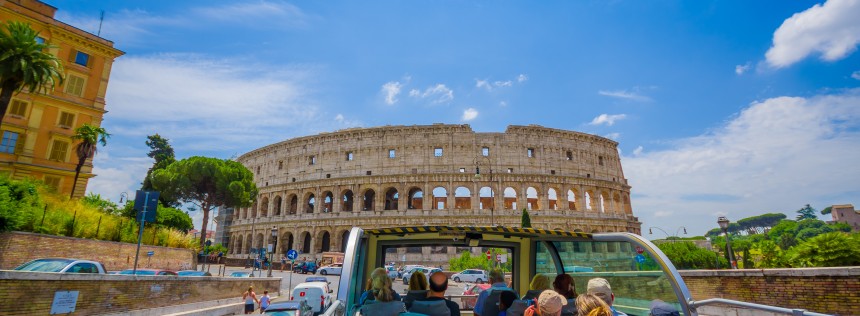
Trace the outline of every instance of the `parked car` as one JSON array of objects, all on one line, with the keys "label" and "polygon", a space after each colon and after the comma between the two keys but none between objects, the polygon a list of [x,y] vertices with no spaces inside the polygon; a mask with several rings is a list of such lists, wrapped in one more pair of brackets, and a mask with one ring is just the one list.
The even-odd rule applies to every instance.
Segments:
[{"label": "parked car", "polygon": [[317,269],[316,263],[311,261],[307,261],[309,262],[302,262],[298,264],[293,268],[293,272],[296,273],[300,273],[304,274],[308,273],[315,274],[315,273]]},{"label": "parked car", "polygon": [[385,266],[386,271],[387,270],[389,278],[393,280],[400,276],[397,270],[394,266],[390,265],[387,266]]},{"label": "parked car", "polygon": [[451,279],[456,282],[464,282],[477,283],[481,284],[488,280],[488,275],[485,270],[475,269],[468,269],[461,272],[452,275]]},{"label": "parked car", "polygon": [[309,316],[313,315],[313,309],[308,305],[306,300],[300,300],[298,301],[288,301],[272,303],[263,313],[264,314],[279,316]]},{"label": "parked car", "polygon": [[83,273],[106,274],[104,267],[101,263],[95,261],[64,258],[44,258],[30,261],[13,269],[16,271],[37,272],[68,273]]},{"label": "parked car", "polygon": [[463,294],[464,296],[461,301],[463,302],[465,309],[474,309],[477,300],[477,296],[482,292],[487,289],[491,287],[491,284],[475,284],[467,287]]},{"label": "parked car", "polygon": [[179,276],[212,276],[211,273],[205,271],[189,270],[184,270],[180,271],[176,271]]},{"label": "parked car", "polygon": [[424,267],[421,265],[405,265],[398,270],[398,277],[403,277],[404,274],[418,267]]},{"label": "parked car", "polygon": [[323,282],[329,284],[331,284],[330,283],[326,277],[321,277],[314,276],[310,277],[305,278],[305,282]]},{"label": "parked car", "polygon": [[329,287],[327,283],[317,282],[304,282],[306,283],[301,283],[295,286],[291,294],[290,301],[306,301],[307,303],[312,309],[314,313],[321,313],[327,309],[333,302],[330,293],[334,292]]},{"label": "parked car", "polygon": [[404,285],[408,285],[412,274],[416,271],[420,271],[425,274],[425,278],[426,277],[428,282],[429,282],[429,278],[431,274],[442,270],[438,268],[424,267],[418,267],[409,272],[404,274],[402,279]]},{"label": "parked car", "polygon": [[318,269],[318,273],[322,275],[340,275],[342,271],[342,264],[338,263],[335,263],[330,265],[322,267]]},{"label": "parked car", "polygon": [[176,272],[168,270],[156,269],[137,269],[136,271],[132,269],[127,269],[119,272],[118,274],[123,275],[141,275],[158,276],[162,276],[171,275],[176,276],[177,274]]},{"label": "parked car", "polygon": [[233,272],[227,277],[232,277],[245,278],[254,277],[252,273],[251,272],[247,272],[237,271],[238,272]]}]

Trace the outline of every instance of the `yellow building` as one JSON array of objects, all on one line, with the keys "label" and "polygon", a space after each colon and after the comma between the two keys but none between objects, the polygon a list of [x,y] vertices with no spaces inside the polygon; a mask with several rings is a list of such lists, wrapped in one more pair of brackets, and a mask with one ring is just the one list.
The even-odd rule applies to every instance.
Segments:
[{"label": "yellow building", "polygon": [[[24,92],[14,95],[2,124],[2,140],[0,144],[0,172],[8,174],[17,179],[28,177],[41,180],[65,194],[71,193],[77,159],[74,148],[75,144],[71,139],[75,128],[85,123],[100,127],[105,111],[105,96],[112,64],[115,59],[125,53],[114,48],[112,42],[54,19],[56,8],[36,0],[0,0],[0,22],[4,23],[10,20],[27,22],[41,35],[36,39],[52,45],[50,52],[63,61],[65,82],[47,94],[32,94]],[[84,195],[88,181],[92,176],[92,163],[89,159],[82,169],[74,196],[79,197]]]}]

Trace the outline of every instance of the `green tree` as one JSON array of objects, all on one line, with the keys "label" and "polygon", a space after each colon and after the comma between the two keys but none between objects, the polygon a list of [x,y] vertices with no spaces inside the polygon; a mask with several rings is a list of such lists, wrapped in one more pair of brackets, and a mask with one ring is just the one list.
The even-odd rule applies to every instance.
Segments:
[{"label": "green tree", "polygon": [[450,269],[454,271],[458,271],[468,269],[488,269],[489,266],[488,261],[485,256],[472,256],[471,253],[467,251],[463,251],[460,256],[454,257],[449,259],[449,263]]},{"label": "green tree", "polygon": [[[196,205],[203,213],[203,220],[201,230],[201,237],[206,235],[209,213],[214,207],[243,207],[250,206],[257,194],[257,189],[253,180],[253,174],[240,163],[230,160],[195,156],[174,162],[165,168],[157,170],[152,173],[152,183],[154,188],[159,191],[169,199],[175,199],[179,201]],[[200,239],[200,249],[204,246],[204,239]]]},{"label": "green tree", "polygon": [[718,259],[722,267],[728,267],[728,261],[724,258],[718,257],[716,253],[706,249],[697,247],[693,242],[665,242],[658,245],[658,246],[670,260],[677,269],[715,269]]},{"label": "green tree", "polygon": [[52,90],[55,85],[63,83],[62,64],[58,58],[48,52],[49,46],[36,41],[39,33],[32,29],[28,23],[9,21],[0,29],[0,69],[0,122],[4,118],[13,95],[25,89],[32,93],[37,93],[43,91],[43,89]]},{"label": "green tree", "polygon": [[813,208],[808,204],[807,204],[802,208],[796,211],[798,213],[797,220],[810,219],[817,219],[816,210]]},{"label": "green tree", "polygon": [[78,140],[79,142],[76,146],[76,153],[78,157],[78,162],[75,169],[75,175],[71,192],[69,197],[73,197],[75,192],[80,172],[87,159],[93,157],[97,151],[97,146],[100,142],[101,146],[106,146],[107,140],[110,136],[104,128],[91,125],[85,122],[83,125],[75,129],[75,133],[72,137],[73,140]]},{"label": "green tree", "polygon": [[521,221],[521,227],[526,228],[530,228],[531,226],[530,216],[527,210],[524,208],[522,212]]},{"label": "green tree", "polygon": [[156,219],[158,224],[166,227],[175,229],[186,233],[193,228],[192,218],[186,213],[178,209],[159,205],[157,209]]},{"label": "green tree", "polygon": [[[151,181],[151,175],[154,170],[158,170],[166,168],[169,165],[176,161],[174,150],[169,143],[169,139],[164,138],[156,133],[156,134],[147,136],[146,145],[151,149],[147,155],[149,157],[154,159],[155,161],[152,167],[148,170],[142,186],[142,190],[154,190]],[[179,205],[178,201],[174,199],[171,200],[162,195],[158,198],[161,204],[166,207],[178,207]]]},{"label": "green tree", "polygon": [[760,254],[760,258],[756,267],[759,268],[779,268],[788,266],[788,263],[784,253],[776,243],[770,240],[764,240],[754,245],[756,250],[757,249]]},{"label": "green tree", "polygon": [[830,206],[827,207],[821,210],[820,214],[825,215],[830,214],[832,211],[832,207]]},{"label": "green tree", "polygon": [[101,197],[100,194],[92,193],[91,193],[82,198],[81,201],[84,204],[92,206],[108,214],[118,215],[122,214],[119,208],[115,203]]},{"label": "green tree", "polygon": [[860,265],[860,238],[857,234],[851,235],[841,232],[830,232],[809,239],[791,249],[790,262],[793,267],[822,267],[851,266]]},{"label": "green tree", "polygon": [[12,180],[7,175],[0,175],[0,232],[19,229],[32,219],[36,209],[40,209],[39,205],[41,201],[36,188],[36,184],[27,180],[23,181]]}]

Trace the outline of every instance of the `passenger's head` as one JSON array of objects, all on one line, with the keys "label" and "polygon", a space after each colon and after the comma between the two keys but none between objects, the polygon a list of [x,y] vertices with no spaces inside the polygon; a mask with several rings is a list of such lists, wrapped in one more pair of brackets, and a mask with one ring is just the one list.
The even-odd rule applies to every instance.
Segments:
[{"label": "passenger's head", "polygon": [[614,295],[612,292],[610,285],[608,281],[602,278],[594,278],[589,280],[587,287],[587,293],[594,295],[602,299],[607,304],[611,306],[614,300]]},{"label": "passenger's head", "polygon": [[551,289],[551,282],[549,276],[545,274],[537,273],[533,278],[530,284],[530,290],[539,290],[541,291]]},{"label": "passenger's head", "polygon": [[387,272],[384,268],[376,268],[371,274],[371,289],[373,292],[377,301],[384,302],[393,301],[392,284]]},{"label": "passenger's head", "polygon": [[612,316],[613,314],[609,306],[606,302],[595,295],[589,294],[581,294],[576,298],[575,303],[577,311],[577,315],[582,316]]},{"label": "passenger's head", "polygon": [[448,276],[444,272],[440,271],[436,271],[430,275],[429,282],[429,295],[439,296],[444,294],[448,287]]},{"label": "passenger's head", "polygon": [[575,299],[577,294],[576,295],[575,285],[571,276],[567,274],[561,274],[557,275],[553,283],[553,287],[555,291],[563,296],[568,299]]},{"label": "passenger's head", "polygon": [[661,300],[653,300],[650,306],[650,311],[649,316],[679,316],[680,314],[678,310],[677,310],[671,305]]},{"label": "passenger's head", "polygon": [[251,286],[250,285],[247,291],[247,292],[251,293],[249,292],[253,292],[253,287]]},{"label": "passenger's head", "polygon": [[424,273],[420,271],[415,271],[411,276],[409,280],[409,290],[428,290],[427,278]]},{"label": "passenger's head", "polygon": [[268,291],[266,289],[264,292],[264,295],[268,295]]},{"label": "passenger's head", "polygon": [[567,300],[563,297],[557,293],[553,291],[543,291],[540,295],[537,300],[537,307],[541,316],[560,316],[563,306],[567,305]]},{"label": "passenger's head", "polygon": [[517,299],[517,297],[516,293],[509,291],[503,291],[500,293],[499,310],[502,311],[507,310],[513,303],[513,301]]},{"label": "passenger's head", "polygon": [[497,268],[493,269],[489,272],[489,280],[491,284],[494,283],[505,282],[504,272],[500,269]]}]

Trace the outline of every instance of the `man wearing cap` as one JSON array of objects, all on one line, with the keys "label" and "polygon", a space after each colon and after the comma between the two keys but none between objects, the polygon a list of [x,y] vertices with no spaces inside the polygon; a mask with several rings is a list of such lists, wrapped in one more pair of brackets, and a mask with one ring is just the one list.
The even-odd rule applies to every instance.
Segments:
[{"label": "man wearing cap", "polygon": [[608,281],[602,278],[594,278],[590,279],[587,285],[587,293],[594,295],[600,298],[609,305],[611,310],[612,310],[613,316],[627,316],[625,313],[618,311],[613,307],[614,297],[610,285]]},{"label": "man wearing cap", "polygon": [[561,316],[563,306],[567,305],[567,300],[562,296],[556,292],[551,290],[547,290],[542,292],[538,298],[536,304],[531,306],[525,310],[524,316]]}]

